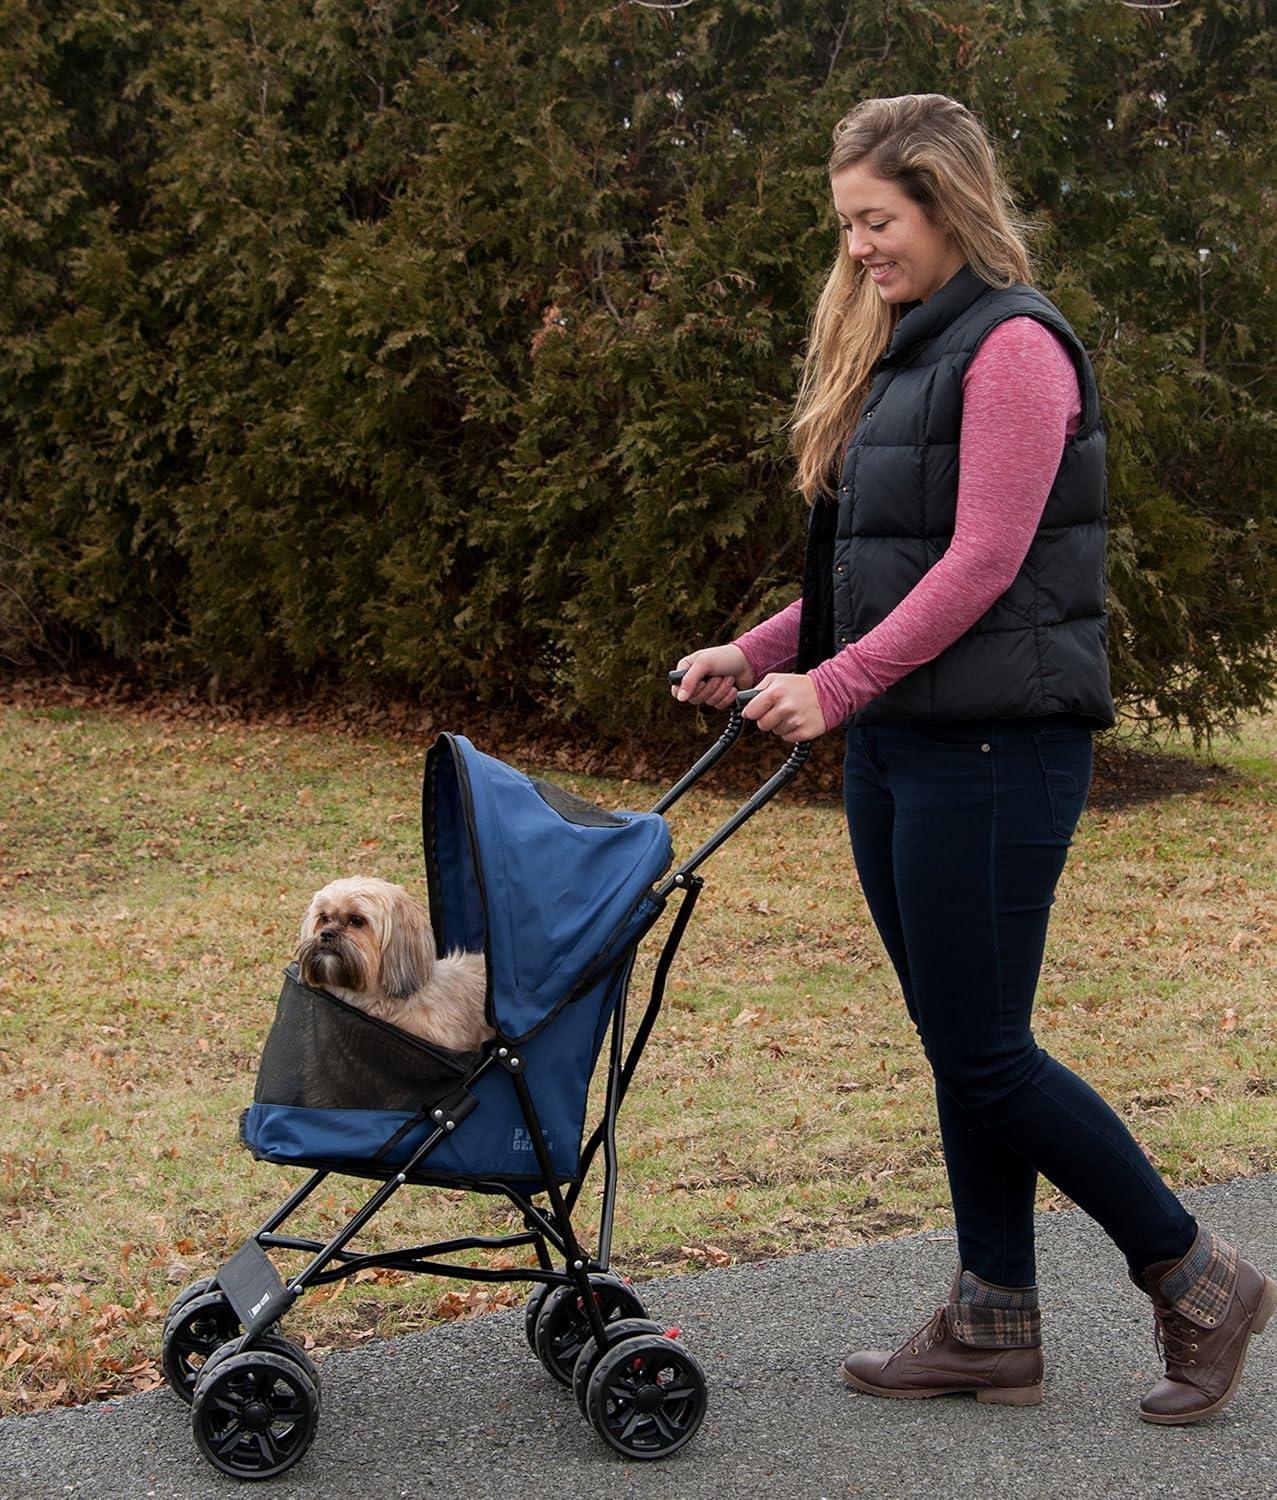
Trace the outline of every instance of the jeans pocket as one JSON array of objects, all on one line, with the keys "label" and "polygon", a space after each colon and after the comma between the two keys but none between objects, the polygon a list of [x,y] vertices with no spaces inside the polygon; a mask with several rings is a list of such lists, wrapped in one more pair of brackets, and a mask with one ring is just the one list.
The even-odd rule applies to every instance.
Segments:
[{"label": "jeans pocket", "polygon": [[1033,738],[1042,772],[1052,831],[1058,837],[1070,842],[1088,797],[1093,761],[1093,737],[1090,729],[1043,729],[1035,732]]}]

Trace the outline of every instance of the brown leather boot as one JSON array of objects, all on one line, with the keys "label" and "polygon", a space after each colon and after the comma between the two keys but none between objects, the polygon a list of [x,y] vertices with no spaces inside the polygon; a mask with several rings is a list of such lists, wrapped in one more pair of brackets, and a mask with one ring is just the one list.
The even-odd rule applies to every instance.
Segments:
[{"label": "brown leather boot", "polygon": [[1143,1288],[1154,1301],[1155,1343],[1166,1364],[1166,1374],[1141,1402],[1140,1415],[1147,1422],[1177,1426],[1193,1422],[1222,1410],[1232,1399],[1240,1382],[1250,1337],[1263,1331],[1277,1305],[1277,1283],[1243,1260],[1232,1247],[1209,1231],[1200,1229],[1193,1246],[1181,1261],[1156,1264],[1144,1273]]},{"label": "brown leather boot", "polygon": [[[848,1353],[841,1366],[842,1379],[858,1390],[875,1395],[905,1399],[973,1392],[979,1402],[1022,1406],[1041,1403],[1043,1369],[1036,1289],[1001,1289],[960,1270],[948,1303],[936,1309],[931,1319],[893,1352],[865,1351]],[[1021,1298],[1032,1291],[1035,1305],[1011,1308],[994,1305],[1012,1290]],[[985,1305],[957,1300],[964,1281],[967,1292],[979,1296]]]}]

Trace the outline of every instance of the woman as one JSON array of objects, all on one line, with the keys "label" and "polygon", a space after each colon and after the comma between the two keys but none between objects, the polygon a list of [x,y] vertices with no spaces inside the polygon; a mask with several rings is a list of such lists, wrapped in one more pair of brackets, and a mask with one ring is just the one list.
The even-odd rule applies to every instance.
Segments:
[{"label": "woman", "polygon": [[799,485],[812,504],[801,599],[733,642],[687,655],[679,700],[724,708],[738,689],[760,685],[745,715],[790,743],[848,724],[844,788],[853,853],[863,889],[934,1074],[939,1121],[956,1220],[960,1266],[947,1302],[895,1352],[851,1352],[841,1368],[851,1386],[880,1396],[917,1397],[973,1390],[979,1400],[1022,1406],[1040,1401],[1042,1372],[1032,1213],[1039,1171],[1095,1218],[1125,1254],[1132,1278],[1151,1298],[1166,1374],[1140,1404],[1148,1422],[1189,1423],[1223,1409],[1238,1387],[1249,1337],[1262,1330],[1277,1303],[1277,1286],[1184,1210],[1116,1115],[1089,1086],[1036,1045],[1029,1024],[1052,897],[1090,782],[1093,731],[1114,723],[1106,657],[1104,435],[1094,377],[1083,346],[1056,307],[1032,287],[1025,245],[986,137],[968,110],[946,96],[920,95],[863,102],[836,126],[829,176],[843,243],[816,309],[794,425]]}]

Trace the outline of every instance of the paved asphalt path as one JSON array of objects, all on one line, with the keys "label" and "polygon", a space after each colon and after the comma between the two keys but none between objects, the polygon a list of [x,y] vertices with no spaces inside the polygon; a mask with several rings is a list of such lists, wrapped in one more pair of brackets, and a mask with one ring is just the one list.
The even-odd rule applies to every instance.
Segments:
[{"label": "paved asphalt path", "polygon": [[[734,1497],[1000,1500],[1004,1498],[1191,1495],[1196,1500],[1273,1500],[1277,1495],[1277,1324],[1252,1343],[1245,1384],[1226,1413],[1191,1428],[1153,1427],[1136,1419],[1137,1401],[1157,1371],[1147,1301],[1127,1282],[1120,1257],[1089,1220],[1072,1211],[1040,1217],[1039,1262],[1047,1368],[1044,1404],[1027,1410],[986,1406],[966,1397],[900,1402],[853,1394],[835,1376],[837,1358],[847,1346],[894,1343],[927,1316],[949,1283],[956,1254],[950,1236],[924,1235],[650,1282],[642,1290],[653,1316],[678,1326],[709,1372],[710,1405],[701,1431],[681,1453],[657,1463],[631,1463],[614,1456],[579,1415],[571,1394],[544,1374],[524,1343],[521,1313],[512,1310],[327,1357],[322,1366],[324,1406],[318,1436],[302,1463],[280,1479],[247,1489],[211,1470],[194,1450],[187,1410],[168,1391],[0,1421],[0,1494],[7,1500],[69,1496],[172,1500],[259,1494],[280,1500],[550,1500],[705,1500]],[[1194,1212],[1267,1270],[1277,1269],[1277,1175],[1206,1188],[1186,1198]]]}]

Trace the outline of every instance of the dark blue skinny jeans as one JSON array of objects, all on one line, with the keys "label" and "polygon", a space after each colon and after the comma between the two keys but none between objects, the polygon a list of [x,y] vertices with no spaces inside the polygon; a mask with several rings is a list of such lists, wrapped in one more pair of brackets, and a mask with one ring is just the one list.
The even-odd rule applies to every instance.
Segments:
[{"label": "dark blue skinny jeans", "polygon": [[873,725],[848,729],[844,792],[854,858],[869,908],[897,974],[934,1076],[940,1126],[963,1268],[1001,1287],[1035,1284],[1033,1210],[1039,1172],[1097,1221],[1122,1251],[1134,1278],[1156,1262],[1179,1259],[1190,1249],[1197,1227],[1114,1112],[1092,1088],[1037,1046],[1030,1023],[1054,891],[1090,785],[1092,732],[1078,721],[1059,718],[928,725]]}]

